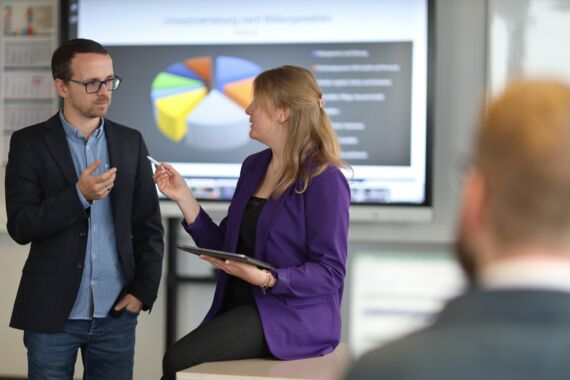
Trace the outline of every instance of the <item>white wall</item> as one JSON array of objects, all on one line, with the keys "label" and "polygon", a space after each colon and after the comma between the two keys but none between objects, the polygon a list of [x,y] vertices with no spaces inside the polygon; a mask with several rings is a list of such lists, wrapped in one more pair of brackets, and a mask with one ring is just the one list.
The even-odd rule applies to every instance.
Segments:
[{"label": "white wall", "polygon": [[0,314],[0,375],[21,375],[25,373],[26,363],[26,355],[22,341],[22,332],[8,328],[12,307],[20,277],[22,267],[26,258],[27,252],[26,247],[21,247],[11,241],[8,235],[4,233],[0,233],[0,266],[1,270],[0,281]]},{"label": "white wall", "polygon": [[[469,149],[471,132],[485,86],[486,32],[486,0],[438,0],[436,6],[436,58],[434,137],[434,222],[424,224],[352,224],[350,232],[350,252],[364,250],[388,250],[451,251],[460,177],[460,163]],[[6,234],[0,233],[0,334],[0,376],[18,375],[24,376],[26,372],[26,353],[21,340],[21,332],[8,327],[11,310],[28,247],[21,247],[12,242]],[[135,363],[135,379],[156,379],[160,377],[161,358],[164,351],[165,311],[165,288],[163,285],[151,315],[144,314],[139,318]],[[190,300],[179,316],[180,320],[198,320],[202,317],[193,314]],[[346,296],[343,303],[344,327],[347,327],[349,300]],[[203,310],[210,302],[202,297],[197,302],[196,309]],[[349,295],[350,278],[349,274],[345,295]],[[343,334],[343,341],[347,338],[345,328]]]}]

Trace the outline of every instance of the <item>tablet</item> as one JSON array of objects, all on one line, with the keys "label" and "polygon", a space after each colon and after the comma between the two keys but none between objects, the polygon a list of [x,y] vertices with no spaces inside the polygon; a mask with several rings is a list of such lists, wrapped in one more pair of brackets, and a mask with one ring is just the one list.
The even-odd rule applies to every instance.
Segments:
[{"label": "tablet", "polygon": [[192,246],[188,246],[178,245],[177,248],[190,253],[197,255],[203,255],[212,257],[224,260],[232,260],[247,263],[255,266],[261,269],[275,270],[276,268],[269,264],[260,260],[253,258],[243,254],[234,253],[223,251],[214,250]]}]

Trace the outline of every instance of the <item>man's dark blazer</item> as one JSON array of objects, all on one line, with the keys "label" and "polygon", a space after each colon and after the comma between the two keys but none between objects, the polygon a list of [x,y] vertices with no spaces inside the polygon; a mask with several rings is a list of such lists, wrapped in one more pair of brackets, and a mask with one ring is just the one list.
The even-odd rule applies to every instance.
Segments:
[{"label": "man's dark blazer", "polygon": [[[6,190],[7,228],[11,237],[20,244],[31,243],[28,257],[24,267],[14,307],[10,325],[15,328],[39,332],[51,332],[60,331],[68,317],[76,299],[82,275],[87,241],[89,209],[84,209],[76,190],[77,177],[65,134],[58,113],[45,122],[19,130],[12,135],[5,181]],[[118,250],[126,284],[123,294],[130,293],[143,302],[145,310],[150,308],[156,298],[161,275],[163,248],[163,231],[158,200],[152,176],[152,170],[146,158],[147,150],[141,134],[135,130],[112,122],[105,119],[105,133],[108,147],[110,166],[117,168],[117,176],[110,194]]]},{"label": "man's dark blazer", "polygon": [[364,355],[350,371],[346,379],[353,380],[386,379],[433,380],[470,379],[503,380],[570,379],[570,293],[553,291],[521,290],[473,291],[454,300],[446,306],[433,326]]}]

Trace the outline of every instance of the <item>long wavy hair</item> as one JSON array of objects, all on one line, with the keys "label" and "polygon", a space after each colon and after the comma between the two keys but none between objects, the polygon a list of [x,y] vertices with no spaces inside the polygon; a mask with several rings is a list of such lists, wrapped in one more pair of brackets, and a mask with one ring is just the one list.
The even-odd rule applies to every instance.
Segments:
[{"label": "long wavy hair", "polygon": [[272,193],[272,198],[278,198],[291,186],[298,183],[295,189],[296,193],[303,193],[307,188],[312,178],[322,173],[329,164],[339,167],[350,168],[340,158],[340,149],[337,138],[330,121],[324,109],[321,91],[314,76],[305,68],[288,65],[265,71],[255,78],[254,85],[254,96],[261,101],[261,105],[265,108],[267,112],[271,112],[277,108],[288,108],[291,112],[286,126],[287,130],[287,139],[284,150],[284,166],[282,175]]}]

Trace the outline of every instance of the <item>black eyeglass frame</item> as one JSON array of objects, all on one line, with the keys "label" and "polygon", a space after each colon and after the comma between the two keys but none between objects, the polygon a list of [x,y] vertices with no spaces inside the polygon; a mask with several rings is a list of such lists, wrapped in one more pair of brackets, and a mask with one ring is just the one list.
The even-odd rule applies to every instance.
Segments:
[{"label": "black eyeglass frame", "polygon": [[[105,80],[93,80],[86,82],[78,81],[73,79],[69,79],[69,81],[75,83],[83,85],[87,94],[94,94],[99,92],[104,83],[108,91],[114,91],[118,89],[122,80],[119,76],[115,75],[113,77]],[[96,91],[90,92],[88,91],[87,87],[96,83],[100,83]],[[106,85],[110,82],[110,86]]]}]

